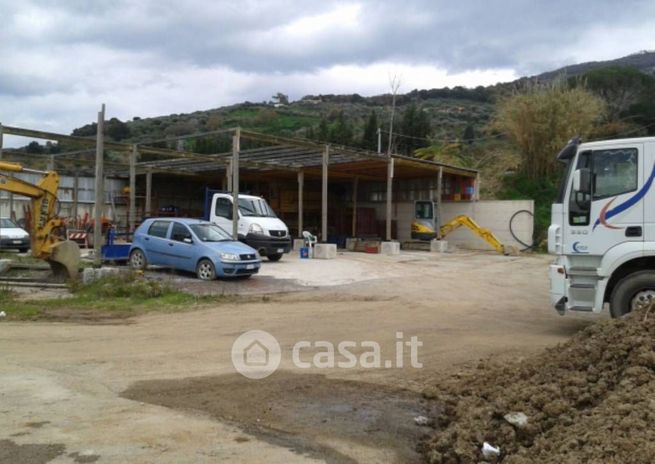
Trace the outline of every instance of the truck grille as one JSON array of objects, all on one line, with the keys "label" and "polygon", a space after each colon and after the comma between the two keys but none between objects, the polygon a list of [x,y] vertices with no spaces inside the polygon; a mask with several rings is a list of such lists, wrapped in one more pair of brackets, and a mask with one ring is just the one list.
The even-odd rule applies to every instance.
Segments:
[{"label": "truck grille", "polygon": [[283,237],[287,234],[285,230],[270,230],[269,232],[271,236],[276,237]]},{"label": "truck grille", "polygon": [[240,257],[241,260],[245,261],[250,260],[254,260],[256,259],[256,255],[254,254],[241,254]]}]

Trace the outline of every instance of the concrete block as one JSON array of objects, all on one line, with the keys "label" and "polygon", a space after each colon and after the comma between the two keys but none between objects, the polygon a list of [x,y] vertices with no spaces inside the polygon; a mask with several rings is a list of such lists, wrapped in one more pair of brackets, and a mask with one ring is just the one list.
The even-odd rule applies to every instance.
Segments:
[{"label": "concrete block", "polygon": [[336,244],[317,243],[314,247],[314,259],[335,259],[337,255],[337,248]]},{"label": "concrete block", "polygon": [[381,243],[380,253],[386,255],[396,255],[400,254],[400,244],[399,242],[391,241],[387,241]]},{"label": "concrete block", "polygon": [[433,240],[431,241],[430,242],[430,252],[443,253],[448,251],[448,242],[445,240]]},{"label": "concrete block", "polygon": [[358,243],[359,239],[355,238],[346,238],[346,250],[351,251],[355,251],[357,243]]},{"label": "concrete block", "polygon": [[305,246],[305,240],[303,239],[294,239],[293,242],[293,250],[297,251],[301,248]]},{"label": "concrete block", "polygon": [[13,260],[7,259],[0,259],[0,274],[2,274],[6,272],[10,269],[12,261]]},{"label": "concrete block", "polygon": [[104,277],[112,275],[117,275],[123,272],[129,272],[129,269],[125,269],[108,267],[102,267],[97,269],[91,268],[84,268],[82,275],[82,280],[83,284],[89,284]]}]

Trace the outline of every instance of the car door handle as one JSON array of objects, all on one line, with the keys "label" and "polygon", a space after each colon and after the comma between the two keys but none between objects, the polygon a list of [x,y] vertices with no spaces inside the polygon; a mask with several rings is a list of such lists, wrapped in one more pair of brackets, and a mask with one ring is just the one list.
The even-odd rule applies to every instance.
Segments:
[{"label": "car door handle", "polygon": [[625,232],[625,236],[628,237],[641,237],[642,235],[642,227],[640,226],[631,226],[626,228]]},{"label": "car door handle", "polygon": [[146,241],[149,241],[149,237],[144,237],[145,242]]},{"label": "car door handle", "polygon": [[175,245],[172,243],[168,243],[169,246],[172,247]]}]

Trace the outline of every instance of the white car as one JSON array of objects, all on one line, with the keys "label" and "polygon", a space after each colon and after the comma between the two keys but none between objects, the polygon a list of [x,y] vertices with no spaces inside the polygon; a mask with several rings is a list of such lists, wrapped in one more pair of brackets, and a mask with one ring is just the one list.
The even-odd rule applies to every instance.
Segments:
[{"label": "white car", "polygon": [[31,240],[28,232],[18,226],[15,222],[8,218],[0,218],[0,249],[18,249],[21,253],[28,251],[31,245]]}]

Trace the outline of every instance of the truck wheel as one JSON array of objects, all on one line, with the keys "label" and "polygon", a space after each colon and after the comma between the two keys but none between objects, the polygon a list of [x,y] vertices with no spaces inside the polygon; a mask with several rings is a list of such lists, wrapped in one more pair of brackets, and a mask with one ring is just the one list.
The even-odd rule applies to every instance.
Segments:
[{"label": "truck wheel", "polygon": [[134,249],[130,254],[129,259],[130,265],[132,269],[137,270],[145,270],[147,264],[147,260],[145,255],[143,251],[139,249]]},{"label": "truck wheel", "polygon": [[199,279],[208,281],[213,280],[216,278],[215,268],[213,263],[208,259],[202,259],[198,264],[196,270],[197,275]]},{"label": "truck wheel", "polygon": [[267,257],[269,260],[270,261],[275,262],[279,261],[282,257],[282,254],[269,254],[271,255],[267,255]]},{"label": "truck wheel", "polygon": [[617,284],[612,293],[610,301],[610,313],[613,318],[619,318],[634,310],[648,309],[649,306],[655,302],[655,271],[641,271],[629,275],[625,277]]}]

